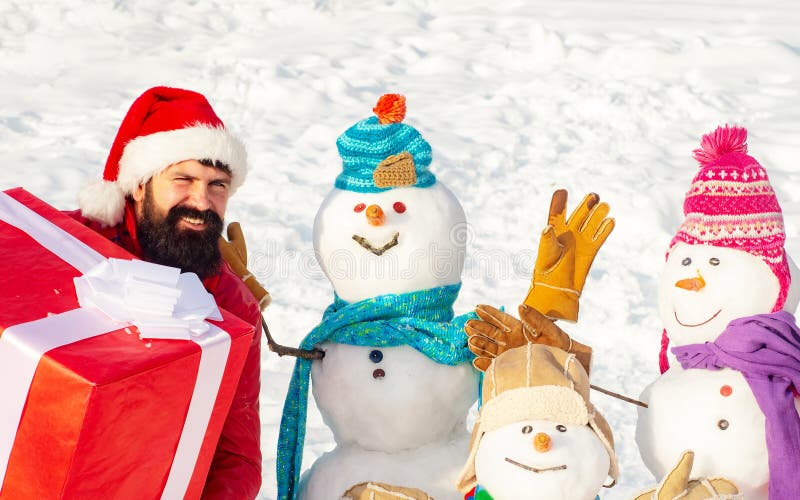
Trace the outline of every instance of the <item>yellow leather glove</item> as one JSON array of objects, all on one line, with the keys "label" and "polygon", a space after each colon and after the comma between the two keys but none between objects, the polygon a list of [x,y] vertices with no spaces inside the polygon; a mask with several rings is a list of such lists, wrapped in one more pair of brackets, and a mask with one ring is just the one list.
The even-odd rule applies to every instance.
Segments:
[{"label": "yellow leather glove", "polygon": [[651,489],[637,496],[634,500],[700,500],[725,498],[730,499],[743,499],[734,483],[723,478],[702,478],[690,480],[694,454],[692,451],[685,451],[677,464],[655,489]]},{"label": "yellow leather glove", "polygon": [[271,301],[271,297],[268,291],[262,287],[258,281],[247,268],[247,253],[245,239],[239,222],[233,222],[228,225],[227,232],[228,241],[222,235],[219,239],[219,247],[223,258],[228,264],[236,275],[240,277],[257,300],[262,311],[268,306]]},{"label": "yellow leather glove", "polygon": [[567,190],[558,190],[553,193],[548,218],[548,224],[541,236],[530,289],[524,303],[553,319],[561,319],[573,322],[577,321],[580,297],[586,278],[597,253],[614,228],[614,219],[607,218],[610,208],[607,203],[599,201],[599,196],[594,193],[588,194],[570,216],[566,219]]},{"label": "yellow leather glove", "polygon": [[589,374],[592,349],[574,340],[551,320],[536,310],[523,304],[519,308],[520,320],[489,305],[479,305],[475,310],[480,319],[468,321],[465,325],[465,330],[468,335],[468,346],[477,357],[472,361],[476,369],[484,371],[488,368],[494,358],[508,350],[531,343],[536,343],[556,347],[573,354]]},{"label": "yellow leather glove", "polygon": [[365,482],[356,485],[351,488],[341,498],[353,500],[434,500],[430,496],[418,489],[393,486],[382,483]]}]

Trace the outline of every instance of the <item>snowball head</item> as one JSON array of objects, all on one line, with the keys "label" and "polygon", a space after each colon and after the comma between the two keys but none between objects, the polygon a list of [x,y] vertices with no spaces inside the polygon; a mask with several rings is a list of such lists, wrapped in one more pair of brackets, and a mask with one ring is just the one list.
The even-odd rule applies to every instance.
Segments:
[{"label": "snowball head", "polygon": [[478,386],[477,373],[468,362],[453,366],[437,363],[409,346],[379,348],[355,346],[333,343],[322,343],[319,347],[326,352],[323,362],[313,362],[311,372],[313,394],[325,422],[331,429],[338,444],[354,443],[367,450],[394,452],[450,440],[456,431],[466,435],[465,418],[477,396]]},{"label": "snowball head", "polygon": [[[496,500],[531,500],[538,499],[561,500],[593,500],[606,480],[610,464],[609,454],[598,437],[588,425],[568,425],[542,420],[528,420],[507,425],[486,433],[481,440],[476,454],[475,465],[477,482]],[[550,437],[551,446],[548,451],[537,451],[533,441],[540,432]]]},{"label": "snowball head", "polygon": [[[324,200],[315,218],[313,236],[318,262],[339,296],[348,303],[388,293],[402,293],[458,283],[463,269],[467,230],[464,211],[452,192],[438,181],[428,188],[404,187],[377,193],[360,193],[334,188]],[[379,225],[367,215],[373,213],[378,206],[385,217]],[[398,243],[393,243],[396,234]]]},{"label": "snowball head", "polygon": [[649,404],[649,408],[638,408],[636,440],[643,462],[659,482],[675,466],[683,451],[692,449],[695,453],[692,477],[723,477],[734,482],[748,500],[766,500],[769,472],[764,417],[747,382],[739,372],[729,369],[715,371],[673,369],[668,371],[645,389],[640,399]]},{"label": "snowball head", "polygon": [[[778,280],[763,260],[745,251],[707,245],[691,245],[681,242],[673,247],[667,259],[660,281],[658,305],[661,318],[670,339],[671,346],[676,346],[715,340],[731,320],[756,314],[771,313],[781,289]],[[704,284],[699,290],[688,290],[675,285],[678,281],[694,278],[702,277]]]}]

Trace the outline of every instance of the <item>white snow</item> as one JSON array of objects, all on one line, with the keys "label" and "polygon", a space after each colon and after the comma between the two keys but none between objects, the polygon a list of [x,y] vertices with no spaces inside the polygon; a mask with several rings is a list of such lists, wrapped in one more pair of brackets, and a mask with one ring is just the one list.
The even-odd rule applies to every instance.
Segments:
[{"label": "white snow", "polygon": [[[666,248],[682,219],[683,196],[697,168],[690,151],[699,145],[701,135],[726,122],[747,126],[751,154],[765,166],[783,207],[790,255],[800,256],[800,177],[798,129],[800,113],[800,6],[789,0],[708,2],[624,0],[602,2],[534,1],[481,2],[473,0],[448,1],[282,0],[219,2],[210,0],[6,1],[0,3],[0,145],[0,189],[22,186],[61,209],[75,208],[78,189],[99,177],[110,145],[127,108],[143,90],[161,83],[205,93],[223,119],[247,144],[252,172],[229,206],[228,220],[241,220],[248,240],[251,270],[267,285],[275,300],[265,313],[274,334],[281,342],[295,346],[319,320],[333,293],[312,254],[313,217],[342,165],[335,148],[336,136],[370,112],[381,93],[400,92],[409,98],[406,122],[418,128],[433,147],[432,171],[459,197],[469,222],[466,264],[457,314],[485,302],[515,309],[527,290],[530,270],[552,190],[563,186],[571,192],[571,208],[586,192],[595,191],[610,203],[618,225],[595,262],[582,298],[580,323],[567,329],[595,348],[594,384],[635,397],[656,377],[661,326],[655,301]],[[600,494],[603,499],[626,499],[654,482],[639,458],[634,439],[636,408],[596,393],[592,398],[613,427],[621,469],[619,485]],[[275,449],[281,410],[293,362],[264,350],[262,380],[264,475],[263,498],[275,498]],[[313,407],[310,412],[305,467],[333,445],[332,436]]]}]

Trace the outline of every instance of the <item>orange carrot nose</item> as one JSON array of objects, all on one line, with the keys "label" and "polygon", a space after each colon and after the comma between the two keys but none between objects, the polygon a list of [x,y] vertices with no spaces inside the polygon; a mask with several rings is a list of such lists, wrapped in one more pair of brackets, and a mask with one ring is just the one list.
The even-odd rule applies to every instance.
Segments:
[{"label": "orange carrot nose", "polygon": [[549,435],[545,433],[538,433],[534,436],[533,443],[534,447],[536,451],[543,453],[549,451],[552,447],[552,441]]},{"label": "orange carrot nose", "polygon": [[706,284],[704,280],[698,271],[697,277],[693,278],[683,279],[676,282],[674,286],[690,291],[700,291]]},{"label": "orange carrot nose", "polygon": [[379,205],[374,205],[374,204],[367,207],[365,213],[367,220],[368,224],[375,226],[379,226],[383,224],[385,220],[385,215],[383,211]]}]

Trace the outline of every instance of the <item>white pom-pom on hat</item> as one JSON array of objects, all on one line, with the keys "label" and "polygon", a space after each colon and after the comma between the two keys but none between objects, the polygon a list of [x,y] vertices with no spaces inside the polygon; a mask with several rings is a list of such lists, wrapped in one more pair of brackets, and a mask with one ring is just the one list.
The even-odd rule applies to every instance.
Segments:
[{"label": "white pom-pom on hat", "polygon": [[102,180],[91,183],[79,191],[78,200],[83,215],[96,221],[105,226],[114,226],[121,222],[123,217],[125,204],[125,194],[118,183]]}]

